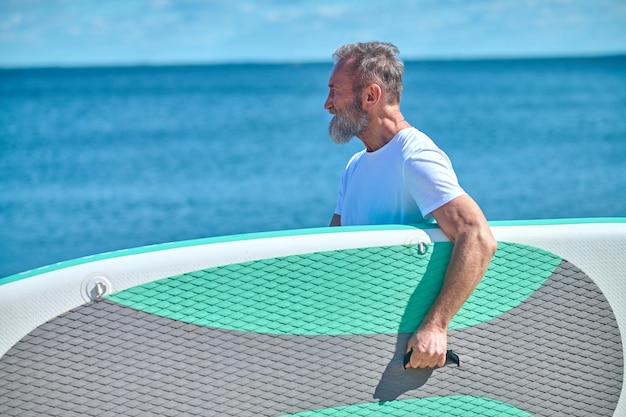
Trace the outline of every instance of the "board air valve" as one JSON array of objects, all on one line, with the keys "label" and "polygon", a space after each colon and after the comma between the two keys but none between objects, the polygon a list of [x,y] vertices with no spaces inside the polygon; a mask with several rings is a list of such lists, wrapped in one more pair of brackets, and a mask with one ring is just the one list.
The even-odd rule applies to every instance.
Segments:
[{"label": "board air valve", "polygon": [[102,275],[93,275],[85,278],[82,283],[81,288],[81,294],[84,300],[88,302],[101,300],[104,296],[110,294],[112,290],[112,285],[109,279]]}]

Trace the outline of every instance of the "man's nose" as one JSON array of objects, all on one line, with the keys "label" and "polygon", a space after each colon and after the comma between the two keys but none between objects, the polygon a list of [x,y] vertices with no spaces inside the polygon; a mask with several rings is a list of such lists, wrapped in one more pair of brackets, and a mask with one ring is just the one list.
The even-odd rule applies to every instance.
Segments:
[{"label": "man's nose", "polygon": [[331,95],[331,93],[330,92],[324,104],[324,108],[327,110],[330,110],[333,106],[333,101]]}]

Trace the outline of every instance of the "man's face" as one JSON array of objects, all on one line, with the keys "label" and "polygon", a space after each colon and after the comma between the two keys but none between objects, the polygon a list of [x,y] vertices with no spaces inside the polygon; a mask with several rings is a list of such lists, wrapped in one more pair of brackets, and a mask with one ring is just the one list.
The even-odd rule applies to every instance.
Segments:
[{"label": "man's face", "polygon": [[348,75],[348,72],[343,62],[339,62],[334,68],[329,81],[329,94],[324,107],[334,116],[329,125],[329,134],[332,141],[338,144],[343,144],[349,142],[353,136],[357,136],[364,130],[368,122],[368,114],[362,111],[360,99],[359,95],[353,92],[352,81]]}]

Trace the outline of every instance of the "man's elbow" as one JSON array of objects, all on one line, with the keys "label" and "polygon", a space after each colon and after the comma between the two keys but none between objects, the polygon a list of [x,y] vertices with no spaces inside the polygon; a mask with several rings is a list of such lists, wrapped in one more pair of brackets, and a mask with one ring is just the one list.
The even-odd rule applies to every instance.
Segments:
[{"label": "man's elbow", "polygon": [[451,240],[455,243],[463,242],[472,247],[485,258],[491,260],[497,249],[497,242],[491,231],[489,226],[486,221],[467,224],[457,230],[456,233]]},{"label": "man's elbow", "polygon": [[485,226],[480,227],[477,233],[476,237],[478,246],[482,248],[484,254],[491,259],[495,253],[497,249],[498,244],[490,229],[488,225],[483,225]]}]

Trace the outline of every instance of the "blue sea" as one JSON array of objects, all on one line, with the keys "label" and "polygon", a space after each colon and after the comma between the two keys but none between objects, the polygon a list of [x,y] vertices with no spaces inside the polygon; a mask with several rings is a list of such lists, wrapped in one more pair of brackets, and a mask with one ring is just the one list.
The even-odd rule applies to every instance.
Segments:
[{"label": "blue sea", "polygon": [[[230,65],[31,69],[0,70],[0,277],[64,260],[119,249],[173,241],[241,233],[327,226],[331,219],[341,172],[350,156],[363,147],[358,139],[344,146],[331,144],[326,131],[331,116],[323,109],[332,64]],[[474,197],[490,220],[626,216],[626,57],[407,62],[402,110],[407,120],[432,138],[451,158],[463,187]]]}]

